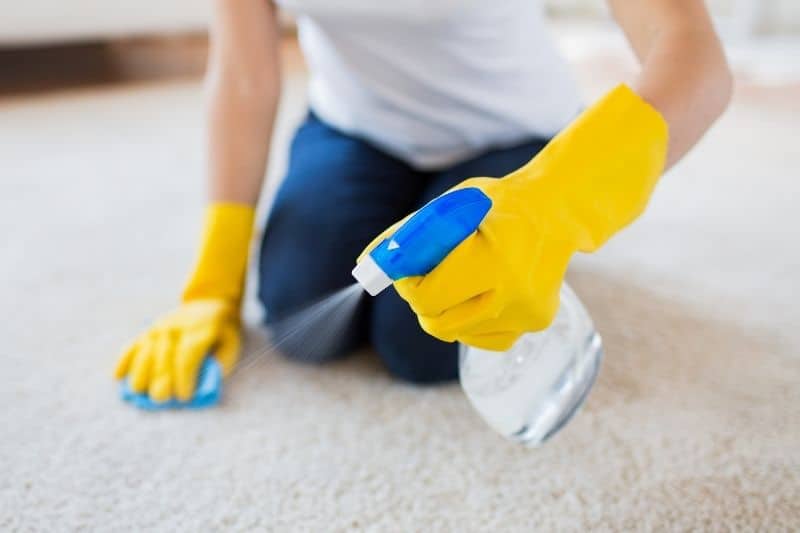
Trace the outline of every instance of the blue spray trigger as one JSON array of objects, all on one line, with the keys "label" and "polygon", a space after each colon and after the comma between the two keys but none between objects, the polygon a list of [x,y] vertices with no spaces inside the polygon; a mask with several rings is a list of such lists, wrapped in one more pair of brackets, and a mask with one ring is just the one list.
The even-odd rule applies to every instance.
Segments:
[{"label": "blue spray trigger", "polygon": [[388,277],[395,281],[406,277],[429,274],[448,254],[477,229],[491,207],[493,201],[479,189],[472,186],[447,193],[433,200],[421,208],[390,237],[386,239],[369,253],[372,258]]}]

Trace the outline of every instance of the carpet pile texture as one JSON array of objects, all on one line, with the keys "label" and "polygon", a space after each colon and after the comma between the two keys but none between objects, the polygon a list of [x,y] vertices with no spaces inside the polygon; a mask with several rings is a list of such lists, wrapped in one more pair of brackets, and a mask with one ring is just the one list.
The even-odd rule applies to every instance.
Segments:
[{"label": "carpet pile texture", "polygon": [[[567,278],[588,307],[606,343],[606,358],[599,380],[584,409],[562,433],[540,450],[523,449],[496,436],[474,413],[457,385],[424,390],[391,381],[369,351],[321,368],[288,363],[268,348],[256,324],[252,290],[248,305],[247,357],[228,385],[222,407],[204,412],[143,413],[121,404],[110,375],[119,347],[174,303],[192,257],[203,204],[202,99],[199,83],[186,81],[79,91],[0,103],[0,329],[0,405],[0,530],[184,531],[241,530],[308,531],[691,530],[788,531],[800,528],[800,262],[798,200],[797,97],[776,103],[742,94],[700,147],[662,181],[646,215],[596,255],[576,259]],[[282,174],[288,135],[303,113],[303,80],[291,78],[277,131],[268,197]]]}]

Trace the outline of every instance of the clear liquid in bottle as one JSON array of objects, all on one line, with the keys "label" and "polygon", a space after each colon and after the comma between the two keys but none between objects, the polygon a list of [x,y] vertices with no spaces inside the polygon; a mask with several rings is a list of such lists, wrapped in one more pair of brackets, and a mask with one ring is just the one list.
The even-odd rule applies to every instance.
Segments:
[{"label": "clear liquid in bottle", "polygon": [[602,342],[585,308],[575,294],[565,283],[561,288],[559,310],[551,326],[544,331],[524,334],[505,354],[462,345],[460,355],[460,379],[462,387],[472,404],[490,426],[506,437],[528,446],[538,446],[550,438],[568,422],[584,402],[598,374],[603,352]]}]

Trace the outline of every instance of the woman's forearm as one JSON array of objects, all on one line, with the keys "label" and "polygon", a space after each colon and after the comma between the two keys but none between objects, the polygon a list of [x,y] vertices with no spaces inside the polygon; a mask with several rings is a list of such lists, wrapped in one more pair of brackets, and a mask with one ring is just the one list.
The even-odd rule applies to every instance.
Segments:
[{"label": "woman's forearm", "polygon": [[635,88],[642,97],[662,113],[670,128],[670,140],[667,158],[667,167],[675,163],[692,148],[728,105],[732,90],[732,79],[723,55],[716,42],[705,33],[695,33],[690,31],[665,34],[657,39],[644,65]]},{"label": "woman's forearm", "polygon": [[210,201],[215,202],[228,202],[256,205],[265,174],[272,130],[280,94],[280,75],[278,45],[278,30],[273,5],[265,0],[241,0],[237,2],[217,0],[211,31],[211,42],[208,71],[206,76],[208,173]]},{"label": "woman's forearm", "polygon": [[669,125],[669,145],[667,157],[667,168],[675,163],[689,151],[727,107],[732,93],[732,77],[721,46],[701,0],[651,0],[640,2],[617,0],[611,2],[617,20],[623,28],[641,63],[641,71],[634,87],[638,94],[660,112]]}]

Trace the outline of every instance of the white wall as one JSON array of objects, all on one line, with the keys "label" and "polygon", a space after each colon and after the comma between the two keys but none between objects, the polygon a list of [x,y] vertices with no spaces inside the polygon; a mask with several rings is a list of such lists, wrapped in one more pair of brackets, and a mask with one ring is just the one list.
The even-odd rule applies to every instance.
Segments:
[{"label": "white wall", "polygon": [[796,0],[765,0],[762,4],[766,4],[765,11],[765,26],[767,29],[771,28],[776,30],[787,31],[800,32],[800,1]]},{"label": "white wall", "polygon": [[210,11],[210,0],[0,0],[0,45],[22,45],[36,43],[97,39],[131,35],[194,31],[205,28]]},{"label": "white wall", "polygon": [[[792,33],[800,33],[800,0],[705,0],[721,26],[734,28],[739,31],[747,29],[759,34]],[[606,3],[602,0],[544,0],[549,10],[554,13],[564,15],[582,15],[594,17],[605,17],[607,12]]]}]

